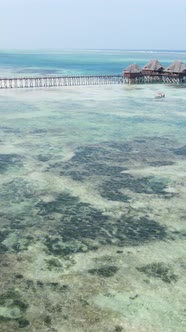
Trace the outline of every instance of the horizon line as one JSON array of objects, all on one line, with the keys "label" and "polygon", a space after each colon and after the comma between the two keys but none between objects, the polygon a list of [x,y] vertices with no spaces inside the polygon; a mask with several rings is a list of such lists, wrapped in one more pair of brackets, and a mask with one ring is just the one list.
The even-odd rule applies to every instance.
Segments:
[{"label": "horizon line", "polygon": [[159,49],[141,48],[137,49],[133,48],[93,48],[5,48],[1,49],[0,47],[0,52],[9,51],[130,51],[135,51],[154,52],[186,52],[186,49]]}]

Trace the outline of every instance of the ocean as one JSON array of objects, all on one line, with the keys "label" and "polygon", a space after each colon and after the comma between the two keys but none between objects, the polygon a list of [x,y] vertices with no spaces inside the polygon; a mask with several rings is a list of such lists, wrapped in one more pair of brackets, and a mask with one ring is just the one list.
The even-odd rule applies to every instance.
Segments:
[{"label": "ocean", "polygon": [[[120,85],[61,87],[26,89],[0,89],[0,272],[0,331],[63,332],[184,332],[186,328],[186,265],[185,261],[186,177],[186,101],[185,86],[152,84],[130,85]],[[117,50],[15,51],[0,51],[0,77],[47,75],[77,75],[120,74],[131,62],[142,66],[152,59],[158,59],[165,67],[175,60],[186,62],[186,51],[129,51]],[[166,95],[162,100],[154,98],[159,91]]]}]

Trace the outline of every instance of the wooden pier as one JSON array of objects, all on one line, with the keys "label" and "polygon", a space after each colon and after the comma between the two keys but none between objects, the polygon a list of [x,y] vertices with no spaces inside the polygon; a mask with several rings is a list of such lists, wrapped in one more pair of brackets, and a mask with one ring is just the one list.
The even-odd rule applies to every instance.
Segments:
[{"label": "wooden pier", "polygon": [[151,83],[176,84],[186,84],[186,65],[180,61],[175,61],[166,68],[161,65],[158,60],[152,60],[141,68],[136,64],[132,64],[124,70],[123,74],[119,75],[98,75],[68,76],[53,76],[55,75],[48,76],[28,77],[0,78],[0,89],[25,88],[44,88],[66,86],[81,86],[92,85],[127,84],[142,84]]},{"label": "wooden pier", "polygon": [[171,75],[167,76],[159,75],[140,75],[142,76],[132,77],[125,77],[124,79],[124,83],[127,84],[148,84],[146,83],[153,84],[153,83],[160,84],[186,84],[186,76],[184,77],[179,77]]},{"label": "wooden pier", "polygon": [[4,78],[0,78],[0,89],[23,88],[44,88],[64,86],[71,86],[92,85],[96,85],[119,84],[123,84],[123,76],[121,75],[101,75],[99,76],[60,76],[30,77],[26,77]]}]

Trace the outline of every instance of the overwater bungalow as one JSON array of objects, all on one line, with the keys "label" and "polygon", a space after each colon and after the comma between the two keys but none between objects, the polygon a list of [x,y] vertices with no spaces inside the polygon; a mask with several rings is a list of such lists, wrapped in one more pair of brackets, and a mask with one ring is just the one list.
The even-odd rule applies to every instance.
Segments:
[{"label": "overwater bungalow", "polygon": [[186,78],[186,65],[182,62],[177,60],[175,61],[166,68],[164,70],[164,75],[167,76],[171,76],[176,77],[182,79],[182,78]]},{"label": "overwater bungalow", "polygon": [[130,65],[125,69],[123,73],[124,79],[125,82],[128,83],[139,83],[141,82],[141,78],[143,79],[142,69],[136,64],[132,64]]},{"label": "overwater bungalow", "polygon": [[179,84],[186,83],[186,65],[182,62],[177,60],[172,63],[168,67],[164,68],[158,60],[152,60],[142,67],[142,69],[138,66],[139,65],[133,64],[127,67],[124,71],[124,82],[129,84],[144,83],[166,83]]},{"label": "overwater bungalow", "polygon": [[129,78],[133,78],[140,77],[142,73],[142,69],[136,64],[132,64],[128,66],[124,71],[124,73],[125,77]]},{"label": "overwater bungalow", "polygon": [[149,61],[146,65],[144,65],[142,69],[142,73],[145,75],[158,75],[162,73],[164,69],[164,68],[158,60],[153,60]]}]

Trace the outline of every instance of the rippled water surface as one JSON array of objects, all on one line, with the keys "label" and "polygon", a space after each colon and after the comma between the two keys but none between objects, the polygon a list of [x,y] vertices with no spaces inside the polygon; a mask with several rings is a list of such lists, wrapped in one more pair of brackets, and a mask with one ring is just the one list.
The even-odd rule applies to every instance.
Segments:
[{"label": "rippled water surface", "polygon": [[[119,331],[132,332],[184,332],[186,328],[186,279],[185,246],[186,228],[185,224],[186,212],[185,208],[186,194],[185,182],[186,156],[186,139],[185,135],[186,115],[185,107],[186,101],[185,87],[149,85],[127,86],[73,87],[27,90],[0,90],[0,97],[0,255],[1,282],[0,295],[0,317],[1,331],[78,332],[115,332]],[[167,97],[161,100],[153,98],[160,89]]]}]

